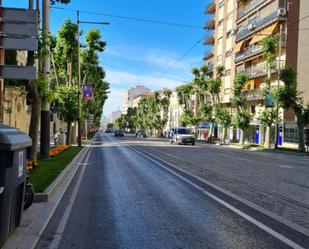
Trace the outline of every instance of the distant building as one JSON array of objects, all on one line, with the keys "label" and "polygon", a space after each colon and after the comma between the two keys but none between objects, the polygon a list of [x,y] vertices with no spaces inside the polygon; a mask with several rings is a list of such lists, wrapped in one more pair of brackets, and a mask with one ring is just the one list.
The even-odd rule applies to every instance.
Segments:
[{"label": "distant building", "polygon": [[149,96],[150,96],[153,94],[149,92],[150,93],[146,93],[136,96],[134,99],[133,97],[132,106],[130,107],[134,108],[138,107],[138,105],[142,98]]},{"label": "distant building", "polygon": [[121,117],[121,111],[119,110],[115,111],[114,111],[110,113],[108,123],[114,123],[115,121],[116,120]]},{"label": "distant building", "polygon": [[122,114],[126,114],[128,109],[128,108],[133,107],[133,99],[138,96],[144,94],[152,93],[150,89],[145,87],[141,85],[137,85],[137,86],[131,88],[125,91],[124,90],[123,97],[122,110]]},{"label": "distant building", "polygon": [[180,119],[181,116],[183,112],[183,107],[179,104],[177,91],[175,90],[173,90],[170,99],[170,103],[168,113],[168,118],[165,130],[167,132],[171,130],[171,128],[181,126]]}]

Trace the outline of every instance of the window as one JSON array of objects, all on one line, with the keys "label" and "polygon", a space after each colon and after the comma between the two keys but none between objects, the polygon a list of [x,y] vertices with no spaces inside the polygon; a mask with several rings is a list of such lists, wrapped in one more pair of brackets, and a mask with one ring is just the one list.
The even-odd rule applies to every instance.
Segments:
[{"label": "window", "polygon": [[251,113],[254,114],[256,113],[256,106],[251,106]]},{"label": "window", "polygon": [[222,43],[222,37],[218,39],[218,45],[221,45]]},{"label": "window", "polygon": [[297,127],[292,127],[288,126],[290,127],[285,127],[284,130],[284,140],[285,142],[298,143],[299,139],[298,138],[298,131]]},{"label": "window", "polygon": [[224,5],[224,0],[221,0],[219,3],[219,8],[223,7]]},{"label": "window", "polygon": [[232,54],[232,49],[226,52],[226,58],[231,56]]},{"label": "window", "polygon": [[230,76],[231,74],[231,69],[225,71],[225,76]]},{"label": "window", "polygon": [[222,62],[222,55],[218,55],[217,58],[217,62],[219,62],[217,63]]},{"label": "window", "polygon": [[230,88],[226,88],[225,90],[224,88],[224,93],[225,95],[230,94],[231,90]]},{"label": "window", "polygon": [[233,31],[232,33],[232,29],[230,30],[226,33],[226,37],[228,38],[232,37]]}]

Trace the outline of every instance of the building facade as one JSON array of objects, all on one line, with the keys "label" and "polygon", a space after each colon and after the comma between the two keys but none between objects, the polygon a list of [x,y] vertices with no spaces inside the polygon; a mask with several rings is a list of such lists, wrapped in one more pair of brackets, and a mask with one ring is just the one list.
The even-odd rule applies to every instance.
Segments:
[{"label": "building facade", "polygon": [[111,112],[109,116],[108,123],[114,123],[117,119],[121,117],[121,113],[122,114],[120,110],[116,110],[116,111]]},{"label": "building facade", "polygon": [[[309,1],[303,0],[214,0],[206,7],[205,13],[210,16],[204,27],[209,31],[203,44],[213,46],[213,49],[204,56],[205,64],[208,65],[211,58],[213,61],[213,69],[222,64],[225,69],[225,74],[222,80],[221,93],[221,102],[229,109],[231,113],[236,112],[231,103],[233,97],[232,93],[234,80],[237,73],[246,72],[250,79],[246,84],[243,90],[243,94],[246,100],[248,111],[252,114],[253,118],[250,129],[246,137],[250,143],[264,144],[264,133],[265,127],[260,125],[257,118],[264,109],[265,111],[264,98],[261,93],[265,85],[265,78],[267,75],[267,67],[260,42],[267,36],[276,35],[280,36],[276,57],[277,70],[272,70],[270,87],[275,88],[284,83],[278,80],[278,71],[287,65],[298,69],[298,88],[304,92],[304,97],[305,101],[309,101],[309,89],[305,76],[309,61],[308,55],[309,43],[309,36],[304,32],[298,32],[301,28],[305,29],[308,25],[309,20],[304,19],[309,10]],[[280,144],[292,142],[296,142],[295,134],[297,134],[295,120],[295,115],[289,111],[284,110],[280,110],[280,117],[283,121],[280,125]],[[237,131],[230,129],[229,133],[231,139],[237,140],[238,135]],[[293,133],[294,139],[290,139],[290,133]],[[274,136],[271,141],[274,143]]]},{"label": "building facade", "polygon": [[128,109],[128,108],[132,108],[134,98],[140,95],[145,94],[151,93],[151,90],[141,85],[137,85],[137,86],[131,88],[125,91],[124,91],[123,95],[122,106],[122,114],[126,114]]}]

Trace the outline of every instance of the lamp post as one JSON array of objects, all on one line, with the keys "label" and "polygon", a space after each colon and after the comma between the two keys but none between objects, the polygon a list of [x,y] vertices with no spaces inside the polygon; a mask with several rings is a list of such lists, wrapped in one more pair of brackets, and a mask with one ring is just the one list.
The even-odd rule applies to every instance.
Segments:
[{"label": "lamp post", "polygon": [[80,21],[80,13],[81,12],[77,11],[77,20],[78,28],[77,32],[78,48],[78,124],[77,122],[78,128],[78,147],[81,147],[81,75],[80,56],[80,25],[81,23],[86,24],[95,24],[108,25],[111,23],[105,22],[94,22],[84,21]]}]

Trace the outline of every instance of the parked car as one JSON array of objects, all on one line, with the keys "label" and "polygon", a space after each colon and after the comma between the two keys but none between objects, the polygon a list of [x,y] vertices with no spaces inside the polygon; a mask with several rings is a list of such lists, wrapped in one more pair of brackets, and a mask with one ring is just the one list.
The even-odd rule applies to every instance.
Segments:
[{"label": "parked car", "polygon": [[147,136],[144,130],[138,130],[136,133],[136,137],[145,137],[143,138],[147,137]]},{"label": "parked car", "polygon": [[114,134],[115,137],[124,137],[124,134],[123,130],[116,130]]},{"label": "parked car", "polygon": [[190,144],[195,145],[195,137],[191,130],[189,128],[183,127],[176,127],[178,128],[173,128],[172,131],[170,142],[170,143],[183,144]]},{"label": "parked car", "polygon": [[105,130],[105,133],[113,133],[113,130],[110,128],[109,128]]}]

